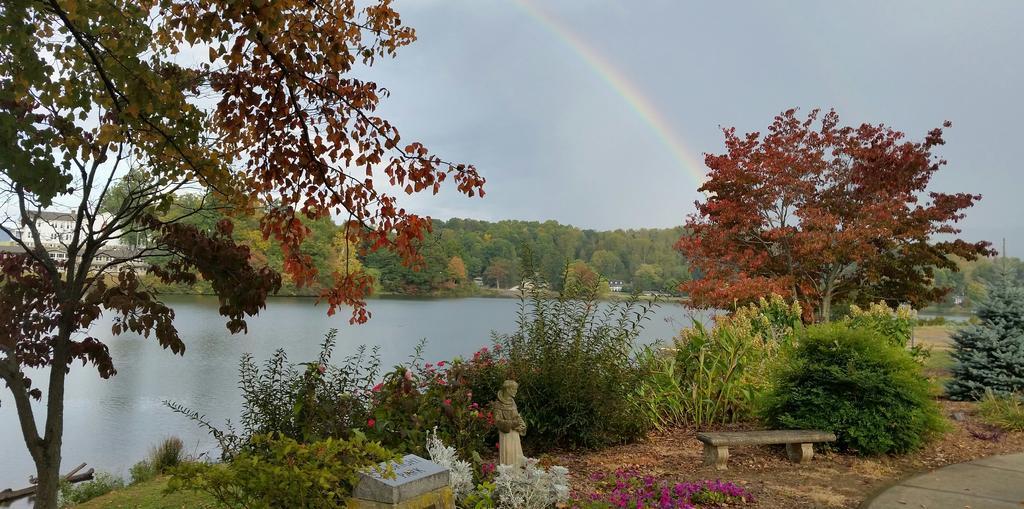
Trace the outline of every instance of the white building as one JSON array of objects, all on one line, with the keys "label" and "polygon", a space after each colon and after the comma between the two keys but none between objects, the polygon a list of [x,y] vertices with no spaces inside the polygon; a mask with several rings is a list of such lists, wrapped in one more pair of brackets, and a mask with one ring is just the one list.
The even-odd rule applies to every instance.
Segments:
[{"label": "white building", "polygon": [[[30,212],[30,217],[34,219],[35,228],[39,233],[40,241],[45,248],[63,248],[73,239],[76,225],[76,215],[71,213],[47,211]],[[35,246],[34,240],[31,229],[27,225],[27,220],[23,217],[20,238],[26,245]],[[96,219],[97,223],[96,227],[100,228],[113,218],[110,214],[100,213]],[[111,239],[105,244],[110,247],[121,246],[120,239]]]},{"label": "white building", "polygon": [[[60,262],[68,261],[66,246],[73,240],[76,224],[76,215],[69,213],[48,211],[30,212],[30,217],[34,219],[35,228],[39,234],[40,243],[53,260]],[[102,266],[113,262],[117,265],[138,254],[139,250],[121,243],[120,239],[115,238],[107,241],[104,246],[93,258],[92,266]],[[27,246],[31,248],[37,247],[31,230],[24,217],[20,231],[15,232],[20,240]],[[96,221],[97,230],[113,219],[111,214],[98,214]],[[22,251],[22,247],[15,245],[1,247],[0,251],[12,252]]]}]

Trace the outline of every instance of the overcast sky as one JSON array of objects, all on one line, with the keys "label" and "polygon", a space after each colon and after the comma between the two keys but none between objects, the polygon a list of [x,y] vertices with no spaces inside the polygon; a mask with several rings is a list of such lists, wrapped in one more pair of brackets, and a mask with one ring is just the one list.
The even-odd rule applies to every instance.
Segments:
[{"label": "overcast sky", "polygon": [[[939,154],[950,162],[933,181],[934,190],[971,192],[985,195],[963,224],[966,238],[997,241],[1007,236],[1011,254],[1024,252],[1024,202],[1020,154],[1024,82],[1024,1],[816,2],[685,2],[678,0],[592,1],[588,0],[398,0],[403,20],[417,29],[420,40],[371,70],[370,77],[393,92],[382,110],[408,139],[419,139],[446,158],[475,164],[488,180],[486,199],[465,199],[450,193],[408,201],[417,211],[441,218],[556,220],[586,228],[661,227],[681,224],[698,197],[695,168],[676,152],[684,149],[690,160],[703,162],[703,153],[722,151],[721,126],[736,126],[739,131],[763,130],[777,113],[788,108],[834,107],[846,123],[883,122],[918,138],[947,119],[954,123]],[[663,123],[661,129],[643,113],[646,104]]]}]

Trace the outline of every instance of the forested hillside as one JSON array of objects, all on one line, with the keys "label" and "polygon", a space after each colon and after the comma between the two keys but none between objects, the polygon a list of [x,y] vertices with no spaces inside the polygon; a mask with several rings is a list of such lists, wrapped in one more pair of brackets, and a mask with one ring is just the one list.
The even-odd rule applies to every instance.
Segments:
[{"label": "forested hillside", "polygon": [[[397,255],[385,250],[372,251],[348,244],[339,225],[326,218],[315,221],[303,220],[313,232],[303,248],[321,274],[346,273],[362,267],[376,277],[376,293],[412,295],[468,295],[479,291],[474,278],[480,278],[485,287],[506,289],[520,282],[520,258],[526,249],[531,250],[535,268],[558,290],[567,263],[574,277],[595,277],[622,282],[625,290],[676,292],[679,282],[689,275],[683,258],[673,247],[683,233],[682,228],[601,231],[585,230],[553,221],[539,222],[507,220],[496,222],[465,219],[435,220],[431,234],[425,237],[421,251],[426,263],[417,270],[403,266]],[[284,259],[276,243],[265,241],[258,230],[258,217],[234,218],[234,237],[250,246],[255,257],[280,271]],[[188,218],[186,222],[211,230],[223,216],[213,211],[205,211]],[[178,197],[172,208],[190,210],[201,207],[198,198],[186,195]],[[285,275],[284,293],[294,293],[296,289]],[[146,241],[141,236],[134,241],[143,245]]]},{"label": "forested hillside", "polygon": [[533,222],[508,220],[496,222],[462,219],[452,219],[447,221],[435,221],[433,233],[423,245],[428,267],[417,272],[401,266],[396,257],[384,252],[370,253],[362,261],[367,268],[378,272],[382,289],[389,292],[404,293],[423,293],[443,288],[447,279],[458,277],[461,265],[469,279],[480,277],[489,287],[506,288],[519,282],[519,260],[525,248],[530,250],[537,268],[545,278],[557,287],[568,262],[575,272],[592,270],[605,279],[622,281],[629,287],[644,291],[652,290],[674,292],[680,281],[688,277],[687,267],[682,257],[673,247],[682,234],[682,228],[601,231],[585,230],[551,221]]}]

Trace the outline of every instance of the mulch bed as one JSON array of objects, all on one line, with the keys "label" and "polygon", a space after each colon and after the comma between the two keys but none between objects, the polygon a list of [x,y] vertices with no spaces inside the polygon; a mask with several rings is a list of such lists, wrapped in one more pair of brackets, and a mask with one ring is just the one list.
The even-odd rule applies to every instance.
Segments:
[{"label": "mulch bed", "polygon": [[652,435],[644,442],[585,453],[558,453],[543,458],[544,464],[562,464],[570,469],[574,490],[588,492],[590,474],[596,472],[612,472],[619,468],[635,468],[642,473],[673,481],[693,481],[707,479],[731,481],[746,487],[757,498],[756,507],[785,509],[829,507],[856,507],[871,494],[897,480],[926,470],[988,456],[1024,452],[1024,433],[1003,433],[979,421],[974,414],[976,404],[942,400],[941,404],[953,428],[918,452],[902,456],[865,458],[836,453],[816,454],[811,464],[795,465],[786,459],[783,447],[767,447],[751,446],[730,448],[729,469],[723,473],[702,465],[703,453],[702,444],[695,439],[695,430],[683,428]]}]

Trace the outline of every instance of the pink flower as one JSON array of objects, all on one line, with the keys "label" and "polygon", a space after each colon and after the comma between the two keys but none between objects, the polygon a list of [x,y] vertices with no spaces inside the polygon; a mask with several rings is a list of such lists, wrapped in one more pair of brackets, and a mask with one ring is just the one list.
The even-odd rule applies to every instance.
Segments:
[{"label": "pink flower", "polygon": [[446,364],[446,362],[444,361],[439,361],[437,364],[438,367],[444,367]]},{"label": "pink flower", "polygon": [[406,370],[404,374],[404,378],[408,381],[411,381],[413,377],[412,376],[412,372],[408,370]]},{"label": "pink flower", "polygon": [[445,405],[450,406],[451,404],[451,399],[445,399],[444,402]]},{"label": "pink flower", "polygon": [[375,425],[375,419],[371,418],[367,420],[367,425],[369,428],[373,428]]},{"label": "pink flower", "polygon": [[380,392],[382,388],[382,383],[378,383],[372,389],[371,388],[372,392]]},{"label": "pink flower", "polygon": [[319,364],[317,367],[318,372],[321,374],[325,373],[326,371],[326,366],[322,364]]}]

